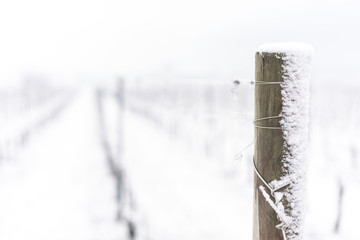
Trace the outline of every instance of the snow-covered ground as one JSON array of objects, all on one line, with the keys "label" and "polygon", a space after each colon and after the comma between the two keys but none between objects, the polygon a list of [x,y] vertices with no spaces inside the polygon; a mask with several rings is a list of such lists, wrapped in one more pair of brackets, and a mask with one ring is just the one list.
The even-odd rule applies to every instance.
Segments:
[{"label": "snow-covered ground", "polygon": [[94,98],[92,89],[85,89],[78,95],[73,103],[52,124],[47,126],[36,136],[15,161],[0,165],[0,239],[9,240],[31,239],[42,240],[57,239],[61,240],[68,239],[102,239],[107,240],[124,239],[125,233],[124,228],[116,222],[115,184],[110,176],[98,138],[96,112],[94,106]]},{"label": "snow-covered ground", "polygon": [[[253,137],[251,124],[252,98],[253,90],[247,86],[242,86],[236,103],[231,102],[230,86],[226,84],[215,85],[209,84],[189,84],[185,81],[172,83],[150,81],[143,90],[135,83],[136,89],[129,88],[125,126],[126,132],[126,161],[130,161],[126,167],[132,183],[136,198],[143,213],[147,216],[149,228],[155,238],[159,236],[164,239],[180,236],[203,238],[211,238],[217,232],[225,239],[251,239],[252,205],[252,149],[243,152],[244,158],[240,161],[236,160],[235,154],[245,147]],[[356,137],[360,129],[357,124],[360,119],[357,109],[359,98],[356,92],[359,86],[313,85],[311,99],[310,142],[307,187],[306,225],[305,239],[356,239],[359,234],[355,219],[360,213],[360,209],[355,205],[360,196],[359,189],[358,167],[359,163],[358,153],[359,147]],[[205,89],[210,86],[213,92],[210,99],[213,108],[209,109],[205,106],[209,100],[208,94],[196,89]],[[215,138],[211,141],[212,134],[217,132]],[[206,126],[209,119],[214,121]],[[231,145],[234,141],[236,152]],[[229,207],[229,212],[221,207]],[[185,224],[186,230],[179,228]],[[336,231],[337,220],[340,225]],[[155,233],[156,229],[160,229],[160,233]],[[189,204],[182,204],[183,200]]]},{"label": "snow-covered ground", "polygon": [[[358,108],[360,102],[360,98],[358,94],[360,87],[358,84],[349,85],[333,84],[322,84],[320,85],[314,85],[312,89],[310,105],[311,109],[310,120],[310,145],[308,169],[307,194],[308,204],[306,215],[307,224],[306,229],[309,239],[349,239],[353,240],[357,239],[360,234],[360,230],[357,226],[356,220],[360,213],[360,208],[356,205],[360,200],[359,155],[360,145],[357,139],[360,129],[358,124],[360,120]],[[336,220],[340,217],[340,224],[337,233],[335,233]],[[342,201],[339,201],[341,188],[343,188]]]},{"label": "snow-covered ground", "polygon": [[126,127],[126,168],[133,191],[138,206],[138,210],[145,220],[151,239],[250,239],[252,222],[243,220],[252,218],[251,207],[252,191],[250,186],[240,184],[225,175],[216,162],[206,161],[203,156],[199,156],[185,152],[168,136],[160,134],[155,127],[151,127],[151,123],[132,113],[128,113],[125,124],[131,124],[132,127]]},{"label": "snow-covered ground", "polygon": [[[183,81],[174,83],[128,84],[125,93],[125,109],[119,108],[115,87],[109,86],[105,87],[107,93],[103,101],[106,136],[113,154],[124,171],[125,185],[132,200],[124,203],[132,206],[122,206],[123,214],[134,221],[137,240],[198,239],[252,239],[252,203],[253,199],[252,146],[242,153],[242,158],[236,155],[253,140],[252,113],[252,88],[249,84],[237,90],[237,100],[232,99],[231,85],[198,81],[197,85]],[[111,174],[104,150],[101,145],[95,87],[82,88],[65,110],[37,133],[14,160],[0,164],[0,239],[12,240],[29,239],[110,239],[128,239],[128,226],[122,221],[116,221],[119,208],[116,202],[116,182]],[[308,186],[306,218],[306,239],[356,240],[360,233],[355,220],[360,213],[356,205],[359,200],[359,162],[358,157],[359,145],[356,140],[359,130],[357,123],[360,118],[356,110],[358,105],[357,86],[347,89],[328,85],[324,90],[315,85],[312,89]],[[338,233],[333,232],[340,208],[341,216]],[[339,186],[343,186],[342,204],[339,204]],[[123,141],[124,153],[118,153],[119,141]]]}]

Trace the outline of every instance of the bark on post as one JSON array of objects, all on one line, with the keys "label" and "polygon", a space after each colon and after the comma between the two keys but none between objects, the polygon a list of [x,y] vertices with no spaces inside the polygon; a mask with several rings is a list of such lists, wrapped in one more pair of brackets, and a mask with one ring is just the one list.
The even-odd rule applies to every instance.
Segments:
[{"label": "bark on post", "polygon": [[262,47],[260,52],[256,52],[255,83],[255,136],[254,167],[255,171],[254,178],[254,207],[253,240],[302,240],[303,224],[303,201],[305,176],[306,147],[308,128],[309,71],[311,59],[311,47],[304,44],[272,44]]},{"label": "bark on post", "polygon": [[[280,178],[282,174],[282,164],[284,139],[281,130],[275,129],[255,128],[255,141],[254,162],[258,171],[267,182]],[[282,239],[282,231],[274,227],[279,223],[276,213],[266,201],[259,190],[259,186],[264,184],[255,173],[254,175],[254,187],[255,191],[254,208],[254,225],[253,240],[266,240],[264,239],[274,240]],[[272,116],[279,116],[281,112],[282,106],[281,89],[280,84],[255,84],[255,119]],[[265,82],[282,82],[282,60],[276,57],[276,53],[256,53],[256,67],[255,78],[256,82],[264,81]],[[257,125],[268,127],[280,127],[279,120],[275,118],[256,122]]]}]

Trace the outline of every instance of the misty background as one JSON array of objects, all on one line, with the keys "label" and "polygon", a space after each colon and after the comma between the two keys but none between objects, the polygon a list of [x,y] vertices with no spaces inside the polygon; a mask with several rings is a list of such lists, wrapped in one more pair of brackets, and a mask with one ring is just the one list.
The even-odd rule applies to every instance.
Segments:
[{"label": "misty background", "polygon": [[[360,213],[357,203],[360,199],[359,158],[360,144],[358,140],[360,115],[359,74],[357,67],[360,37],[360,3],[356,1],[238,1],[232,0],[214,1],[192,0],[174,1],[68,0],[56,1],[34,0],[0,1],[0,239],[6,239],[137,239],[141,240],[196,239],[252,239],[253,126],[253,106],[254,88],[249,82],[254,80],[256,50],[259,45],[270,42],[306,42],[314,47],[311,81],[310,123],[306,239],[357,239],[360,233],[355,220]],[[234,79],[240,81],[239,87],[233,84]]]},{"label": "misty background", "polygon": [[[357,77],[354,70],[356,54],[359,50],[358,17],[359,4],[355,1],[228,1],[78,1],[2,1],[0,6],[1,54],[0,58],[2,82],[13,82],[27,74],[41,74],[56,82],[74,82],[84,78],[101,78],[118,74],[134,76],[143,74],[166,73],[201,76],[240,77],[253,78],[254,68],[254,52],[259,45],[268,42],[280,42],[293,41],[306,42],[314,46],[316,53],[314,60],[314,82],[337,82],[342,81],[355,82]],[[338,64],[345,60],[347,64]]]}]

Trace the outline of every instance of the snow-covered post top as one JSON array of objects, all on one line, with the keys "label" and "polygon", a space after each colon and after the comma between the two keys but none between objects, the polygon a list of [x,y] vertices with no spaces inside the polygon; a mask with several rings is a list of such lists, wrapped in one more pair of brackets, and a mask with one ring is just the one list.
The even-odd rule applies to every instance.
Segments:
[{"label": "snow-covered post top", "polygon": [[303,238],[303,214],[306,165],[306,152],[308,136],[309,106],[309,73],[311,61],[312,47],[306,44],[298,43],[276,43],[261,45],[256,54],[255,99],[255,142],[254,165],[255,170],[254,229],[254,240],[263,239],[276,239],[299,240]]}]

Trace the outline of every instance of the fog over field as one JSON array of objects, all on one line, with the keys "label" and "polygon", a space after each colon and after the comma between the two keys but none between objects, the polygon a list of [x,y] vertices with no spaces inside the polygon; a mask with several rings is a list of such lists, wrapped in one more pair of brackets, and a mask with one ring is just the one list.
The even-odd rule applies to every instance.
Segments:
[{"label": "fog over field", "polygon": [[360,115],[360,77],[357,58],[360,51],[360,3],[356,1],[269,1],[201,0],[165,1],[67,0],[57,1],[35,0],[0,1],[0,239],[8,240],[33,239],[136,240],[215,239],[253,239],[254,175],[253,171],[255,100],[255,54],[261,44],[276,42],[302,42],[313,46],[310,83],[310,114],[306,176],[305,226],[302,239],[356,240],[360,234],[356,219],[360,212],[358,205],[360,194],[360,144],[358,140]]}]

